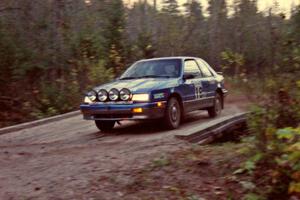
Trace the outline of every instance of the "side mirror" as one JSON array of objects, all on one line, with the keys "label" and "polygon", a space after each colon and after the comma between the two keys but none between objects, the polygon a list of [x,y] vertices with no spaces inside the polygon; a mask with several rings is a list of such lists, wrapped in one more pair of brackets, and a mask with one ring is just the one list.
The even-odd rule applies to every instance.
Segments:
[{"label": "side mirror", "polygon": [[195,78],[195,75],[193,74],[184,74],[183,77],[184,80],[191,79]]}]

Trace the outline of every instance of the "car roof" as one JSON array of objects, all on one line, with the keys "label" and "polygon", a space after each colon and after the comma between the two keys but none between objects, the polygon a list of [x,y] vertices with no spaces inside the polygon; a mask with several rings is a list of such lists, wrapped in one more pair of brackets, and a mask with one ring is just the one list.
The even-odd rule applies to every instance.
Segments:
[{"label": "car roof", "polygon": [[186,59],[200,59],[196,57],[182,56],[177,56],[173,57],[162,57],[147,59],[143,59],[139,61],[144,61],[159,60],[174,59],[183,59],[181,60]]}]

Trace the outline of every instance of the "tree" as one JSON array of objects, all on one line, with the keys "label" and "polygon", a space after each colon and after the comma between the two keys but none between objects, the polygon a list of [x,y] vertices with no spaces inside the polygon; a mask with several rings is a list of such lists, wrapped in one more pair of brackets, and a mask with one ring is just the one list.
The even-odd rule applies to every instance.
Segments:
[{"label": "tree", "polygon": [[120,0],[115,0],[107,4],[108,8],[106,11],[107,24],[106,25],[104,35],[106,39],[106,43],[105,48],[106,50],[105,57],[103,58],[107,59],[107,68],[113,68],[114,73],[117,75],[121,73],[124,68],[125,64],[124,51],[124,40],[125,18],[125,9],[122,1]]},{"label": "tree", "polygon": [[179,13],[179,9],[177,8],[179,8],[177,0],[163,0],[162,6],[163,4],[162,11],[162,12],[167,14],[170,15],[178,15]]},{"label": "tree", "polygon": [[161,48],[158,48],[158,54],[162,56],[171,56],[180,55],[181,51],[181,46],[182,31],[183,24],[184,22],[182,17],[180,16],[178,8],[178,4],[176,0],[166,0],[164,1],[163,2],[163,6],[162,10],[159,14],[158,19],[157,38],[157,42],[159,43]]},{"label": "tree", "polygon": [[247,58],[246,60],[249,72],[251,65],[256,67],[259,63],[260,58],[265,54],[264,52],[258,53],[260,51],[260,47],[263,43],[262,38],[258,38],[263,34],[257,35],[257,31],[261,30],[261,28],[265,26],[263,21],[259,20],[260,16],[258,12],[256,0],[236,0],[234,3],[235,8],[235,12],[231,21],[233,28],[234,45],[232,45],[233,51],[243,55]]},{"label": "tree", "polygon": [[138,37],[137,42],[138,51],[140,55],[141,58],[153,58],[155,56],[156,50],[156,49],[152,40],[152,35],[147,33],[148,32],[141,32]]},{"label": "tree", "polygon": [[210,61],[212,65],[219,69],[221,64],[221,53],[224,49],[224,42],[225,28],[227,23],[226,18],[227,20],[227,12],[226,1],[224,0],[209,0],[209,5],[208,9],[209,15],[208,21],[209,25],[209,43]]},{"label": "tree", "polygon": [[129,57],[131,57],[131,62],[132,62],[138,59],[145,58],[150,58],[154,57],[156,51],[156,47],[155,42],[156,36],[155,36],[157,29],[156,13],[157,11],[152,8],[146,1],[142,2],[138,2],[134,4],[132,8],[128,11],[127,30],[127,38],[131,51]]},{"label": "tree", "polygon": [[204,20],[203,12],[202,11],[202,7],[200,3],[196,0],[192,0],[185,4],[184,4],[186,11],[186,17],[190,22],[195,23],[199,23]]},{"label": "tree", "polygon": [[292,10],[291,22],[292,28],[292,36],[296,42],[297,41],[300,45],[300,5],[298,6]]},{"label": "tree", "polygon": [[184,36],[183,34],[181,45],[182,43],[182,53],[193,56],[199,56],[203,57],[207,57],[207,55],[205,55],[205,50],[207,47],[207,39],[205,38],[207,34],[207,30],[204,15],[203,17],[202,7],[200,3],[196,0],[192,0],[185,4],[184,3],[185,11],[185,15]]}]

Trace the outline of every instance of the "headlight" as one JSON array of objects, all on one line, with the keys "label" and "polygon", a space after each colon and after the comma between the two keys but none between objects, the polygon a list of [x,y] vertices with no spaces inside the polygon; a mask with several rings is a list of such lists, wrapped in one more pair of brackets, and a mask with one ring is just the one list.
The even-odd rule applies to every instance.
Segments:
[{"label": "headlight", "polygon": [[87,93],[86,97],[92,102],[96,100],[97,96],[97,95],[95,91],[91,91]]},{"label": "headlight", "polygon": [[102,89],[101,88],[98,92],[98,97],[99,101],[103,102],[107,100],[108,98],[108,92],[106,90]]},{"label": "headlight", "polygon": [[123,88],[120,92],[120,99],[124,101],[128,101],[130,99],[131,95],[131,93],[129,89]]},{"label": "headlight", "polygon": [[144,101],[142,102],[148,101],[151,99],[149,97],[151,96],[148,94],[134,94],[132,98],[133,101]]},{"label": "headlight", "polygon": [[119,97],[119,91],[116,89],[114,88],[110,90],[109,93],[109,99],[113,101],[116,101]]}]

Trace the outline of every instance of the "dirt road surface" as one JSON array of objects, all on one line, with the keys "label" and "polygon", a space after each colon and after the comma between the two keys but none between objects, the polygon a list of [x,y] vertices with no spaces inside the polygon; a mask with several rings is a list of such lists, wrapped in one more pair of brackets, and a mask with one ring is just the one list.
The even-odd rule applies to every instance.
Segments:
[{"label": "dirt road surface", "polygon": [[[0,199],[4,200],[37,199],[126,199],[126,195],[120,190],[121,186],[125,186],[131,183],[130,174],[143,167],[153,159],[170,152],[185,148],[190,145],[174,137],[175,133],[182,132],[196,124],[204,123],[210,120],[205,112],[199,112],[188,114],[187,119],[178,130],[167,131],[157,122],[146,123],[128,122],[118,125],[113,133],[108,135],[103,134],[97,130],[92,121],[84,121],[81,116],[77,116],[56,122],[43,125],[36,127],[7,134],[0,136]],[[223,116],[241,112],[240,108],[229,104],[222,114]]]}]

